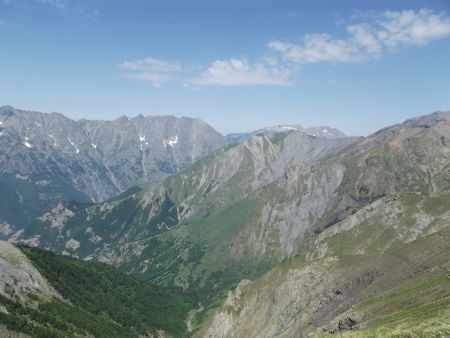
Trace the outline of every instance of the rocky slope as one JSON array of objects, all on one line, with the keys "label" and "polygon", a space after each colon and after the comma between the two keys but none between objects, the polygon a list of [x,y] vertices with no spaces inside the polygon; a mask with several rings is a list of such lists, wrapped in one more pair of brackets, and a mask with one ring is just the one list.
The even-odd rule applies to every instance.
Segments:
[{"label": "rocky slope", "polygon": [[[450,333],[450,326],[443,323],[449,318],[450,294],[450,220],[449,195],[437,198],[433,197],[422,199],[411,196],[395,200],[382,199],[373,203],[320,234],[312,243],[306,258],[296,257],[283,263],[255,281],[242,280],[236,289],[230,291],[224,303],[205,327],[197,332],[196,336],[215,337],[302,337],[355,330],[355,337],[399,336],[404,328],[404,334],[410,333],[417,336],[431,335],[440,336]],[[435,326],[435,320],[442,323]]]},{"label": "rocky slope", "polygon": [[12,299],[19,301],[24,301],[28,292],[45,298],[60,297],[56,291],[51,287],[29,260],[19,249],[9,243],[0,240],[0,295]]}]

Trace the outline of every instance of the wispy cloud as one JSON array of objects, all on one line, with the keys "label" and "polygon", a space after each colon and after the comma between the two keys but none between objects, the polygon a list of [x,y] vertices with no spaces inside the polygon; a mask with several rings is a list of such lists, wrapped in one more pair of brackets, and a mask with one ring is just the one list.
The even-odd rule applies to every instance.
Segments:
[{"label": "wispy cloud", "polygon": [[272,50],[280,53],[284,60],[297,63],[331,62],[336,63],[355,63],[378,58],[388,51],[406,46],[419,45],[424,45],[432,41],[450,36],[450,17],[442,13],[437,13],[429,9],[421,9],[417,11],[410,10],[400,11],[386,11],[382,13],[359,14],[352,19],[360,18],[365,20],[357,24],[347,25],[346,30],[347,36],[343,38],[335,38],[328,34],[321,33],[309,34],[305,36],[302,43],[297,43],[282,41],[277,39],[270,42],[268,47]]},{"label": "wispy cloud", "polygon": [[69,4],[69,1],[67,0],[35,0],[36,2],[48,5],[55,7],[59,9],[67,9]]},{"label": "wispy cloud", "polygon": [[251,62],[245,58],[232,58],[228,60],[218,60],[214,61],[206,68],[195,71],[193,67],[183,67],[180,63],[151,58],[138,59],[140,60],[127,61],[120,63],[119,67],[125,70],[125,75],[130,78],[148,81],[154,86],[158,88],[164,83],[180,83],[186,86],[192,87],[213,85],[230,86],[267,85],[287,85],[292,83],[293,73],[291,67],[284,66],[280,66],[275,60],[265,59],[259,62]]},{"label": "wispy cloud", "polygon": [[0,4],[3,5],[23,5],[35,3],[49,5],[59,9],[67,9],[67,8],[69,4],[69,0],[0,0]]},{"label": "wispy cloud", "polygon": [[160,87],[163,83],[176,83],[191,87],[216,85],[217,86],[290,85],[294,83],[300,65],[323,62],[338,63],[359,63],[381,58],[391,51],[399,50],[403,47],[424,45],[432,41],[450,36],[450,17],[443,13],[438,13],[427,8],[414,11],[412,10],[356,13],[348,20],[352,23],[345,26],[344,36],[337,38],[327,33],[314,33],[305,35],[301,43],[275,39],[269,42],[266,55],[255,61],[244,58],[221,59],[213,61],[204,67],[184,67],[180,62],[172,62],[151,58],[122,62],[119,66],[125,71],[125,75],[130,78],[148,81],[156,87]]},{"label": "wispy cloud", "polygon": [[125,69],[132,70],[146,71],[155,72],[178,72],[182,70],[181,63],[175,63],[148,57],[150,58],[146,58],[132,61],[126,61],[120,64],[120,67]]},{"label": "wispy cloud", "polygon": [[182,81],[183,73],[185,72],[180,63],[176,62],[171,62],[150,57],[131,61],[125,61],[119,64],[119,67],[126,71],[126,76],[133,79],[143,80],[151,82],[155,87],[159,88],[162,83],[177,82]]},{"label": "wispy cloud", "polygon": [[62,12],[68,12],[72,14],[78,15],[84,18],[89,19],[93,19],[97,18],[99,14],[98,10],[89,6],[85,6],[82,1],[66,0],[0,0],[0,5],[5,7],[10,6],[15,6],[25,8],[31,8],[35,5],[49,6],[58,10]]}]

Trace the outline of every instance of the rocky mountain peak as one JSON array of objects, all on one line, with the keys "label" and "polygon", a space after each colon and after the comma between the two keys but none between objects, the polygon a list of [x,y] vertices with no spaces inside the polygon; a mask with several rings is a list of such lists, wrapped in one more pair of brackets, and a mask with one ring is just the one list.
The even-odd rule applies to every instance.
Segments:
[{"label": "rocky mountain peak", "polygon": [[0,110],[1,131],[0,144],[3,149],[0,153],[0,174],[11,174],[32,175],[38,174],[60,181],[85,194],[95,201],[108,199],[133,186],[173,173],[216,150],[225,144],[224,138],[210,126],[197,119],[168,116],[147,116],[139,115],[133,118],[121,117],[113,121],[83,120],[75,121],[56,113],[50,114],[19,110],[5,105]]}]

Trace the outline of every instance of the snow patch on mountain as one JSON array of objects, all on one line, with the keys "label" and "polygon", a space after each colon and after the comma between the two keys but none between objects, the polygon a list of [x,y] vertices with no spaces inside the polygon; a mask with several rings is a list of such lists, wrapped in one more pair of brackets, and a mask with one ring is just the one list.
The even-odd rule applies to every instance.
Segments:
[{"label": "snow patch on mountain", "polygon": [[140,150],[143,151],[143,146],[145,142],[146,144],[145,140],[146,140],[145,136],[143,136],[139,135],[140,146]]},{"label": "snow patch on mountain", "polygon": [[72,139],[68,138],[69,143],[75,148],[76,154],[79,154],[80,151],[76,146],[71,140]]},{"label": "snow patch on mountain", "polygon": [[18,173],[15,176],[16,179],[21,180],[27,181],[29,180],[29,176],[27,175],[22,175]]},{"label": "snow patch on mountain", "polygon": [[53,135],[49,134],[48,136],[52,139],[54,147],[55,146],[57,146],[55,139]]},{"label": "snow patch on mountain", "polygon": [[163,142],[165,149],[168,145],[169,146],[173,148],[178,142],[178,135],[173,136],[175,137],[171,137],[168,139],[163,141]]}]

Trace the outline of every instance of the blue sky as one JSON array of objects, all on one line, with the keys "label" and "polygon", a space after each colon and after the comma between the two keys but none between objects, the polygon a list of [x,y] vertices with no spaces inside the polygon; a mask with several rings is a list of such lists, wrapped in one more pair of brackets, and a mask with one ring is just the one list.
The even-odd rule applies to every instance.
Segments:
[{"label": "blue sky", "polygon": [[0,105],[7,104],[20,108],[48,112],[57,111],[73,118],[112,119],[122,115],[171,115],[200,117],[223,133],[249,131],[274,124],[297,123],[304,126],[331,125],[350,135],[367,134],[392,123],[438,110],[450,110],[450,0],[408,1],[317,0],[313,1],[260,0],[256,1],[90,0],[0,0]]}]

